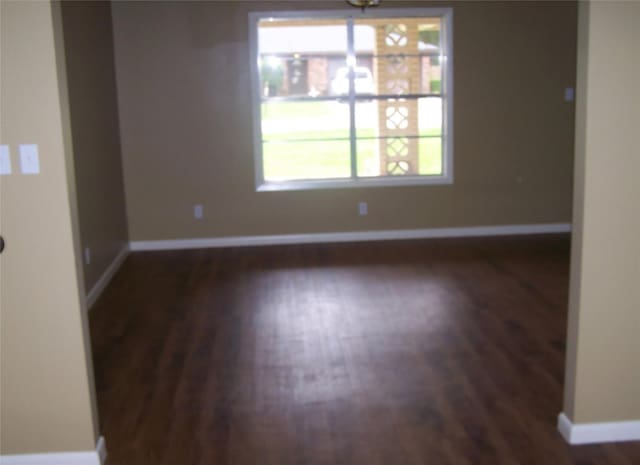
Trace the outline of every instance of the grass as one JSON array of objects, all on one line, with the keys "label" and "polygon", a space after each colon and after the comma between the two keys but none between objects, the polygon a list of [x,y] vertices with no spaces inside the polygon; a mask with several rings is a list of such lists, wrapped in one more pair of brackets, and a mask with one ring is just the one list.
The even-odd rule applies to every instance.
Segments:
[{"label": "grass", "polygon": [[[347,104],[335,102],[271,102],[263,104],[262,110],[263,154],[264,175],[266,180],[314,179],[327,178],[347,178],[351,176],[350,167],[349,116]],[[379,153],[381,142],[377,139],[375,103],[358,104],[356,112],[357,138],[356,142],[357,158],[357,176],[362,177],[380,175]],[[420,175],[436,175],[442,172],[441,138],[439,129],[422,127],[419,132],[417,142]],[[314,126],[316,130],[308,130]]]},{"label": "grass", "polygon": [[295,118],[299,115],[303,115],[306,117],[323,117],[329,114],[342,111],[347,118],[348,116],[348,104],[344,103],[328,102],[324,101],[316,102],[288,102],[282,101],[280,102],[271,102],[262,104],[262,117],[267,119],[284,120]]}]

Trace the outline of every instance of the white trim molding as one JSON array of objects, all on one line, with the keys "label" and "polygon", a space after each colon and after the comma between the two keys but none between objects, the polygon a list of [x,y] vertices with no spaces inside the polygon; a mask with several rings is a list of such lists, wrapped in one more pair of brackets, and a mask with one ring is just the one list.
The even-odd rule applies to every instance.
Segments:
[{"label": "white trim molding", "polygon": [[[96,449],[96,451],[98,455],[100,463],[102,465],[106,463],[107,454],[106,443],[104,436],[100,436],[97,442]],[[128,251],[128,246],[127,249]]]},{"label": "white trim molding", "polygon": [[545,224],[510,225],[422,229],[369,231],[299,234],[252,236],[241,236],[206,238],[142,241],[131,241],[130,246],[130,251],[172,250],[185,249],[251,246],[282,245],[320,243],[355,242],[436,238],[477,237],[561,233],[567,233],[571,231],[571,225],[567,223],[547,223]]},{"label": "white trim molding", "polygon": [[101,436],[98,441],[95,451],[77,452],[63,452],[51,453],[29,454],[5,455],[0,455],[0,465],[103,465],[106,460],[106,445],[103,437]]},{"label": "white trim molding", "polygon": [[86,299],[86,306],[89,310],[97,300],[124,262],[129,253],[129,244],[126,244],[117,255],[88,293]]},{"label": "white trim molding", "polygon": [[[454,109],[454,83],[453,8],[424,6],[419,8],[402,8],[321,10],[307,11],[249,11],[249,35],[251,92],[254,148],[254,174],[257,191],[274,191],[311,189],[356,188],[374,186],[403,186],[449,184],[453,183],[454,157],[453,153],[454,135],[453,115]],[[357,96],[351,73],[346,76],[350,84],[344,96],[334,95],[324,96],[321,100],[331,102],[344,101],[350,122],[340,127],[349,133],[349,146],[350,176],[341,179],[331,178],[284,180],[279,181],[266,179],[265,175],[261,109],[265,100],[261,86],[259,60],[264,44],[260,43],[260,22],[284,19],[302,19],[309,21],[340,20],[344,31],[347,63],[355,63],[355,21],[365,19],[409,18],[438,18],[441,23],[441,40],[438,46],[443,90],[439,94],[427,93],[403,94],[403,98],[417,102],[420,98],[439,98],[441,103],[442,149],[441,153],[442,169],[441,174],[427,175],[381,176],[359,177],[357,172],[356,115]],[[266,101],[298,101],[296,96],[278,96],[275,100],[268,96]],[[394,98],[398,95],[380,93],[377,97]],[[319,139],[316,144],[324,142]]]},{"label": "white trim molding", "polygon": [[572,445],[603,443],[611,442],[634,441],[640,440],[640,421],[603,422],[601,423],[584,423],[574,424],[564,413],[560,413],[558,419],[558,429],[566,441]]}]

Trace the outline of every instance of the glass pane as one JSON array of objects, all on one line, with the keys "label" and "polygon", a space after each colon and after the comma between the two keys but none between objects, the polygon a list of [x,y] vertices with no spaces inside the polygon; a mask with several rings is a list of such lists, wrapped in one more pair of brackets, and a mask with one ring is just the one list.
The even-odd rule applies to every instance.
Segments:
[{"label": "glass pane", "polygon": [[367,94],[381,95],[436,94],[440,93],[442,88],[441,49],[441,18],[372,18],[356,20],[354,27],[354,43],[356,54],[355,70],[356,74],[356,92],[359,96]]},{"label": "glass pane", "polygon": [[443,175],[442,137],[422,137],[418,140],[419,154],[419,175]]},{"label": "glass pane", "polygon": [[343,141],[317,141],[293,142],[275,141],[263,143],[263,161],[264,177],[266,181],[275,181],[317,179],[346,178],[350,177],[350,144],[348,139]]},{"label": "glass pane", "polygon": [[356,20],[354,28],[355,62],[347,61],[347,25],[344,19],[261,19],[258,26],[260,89],[262,94],[261,115],[263,170],[265,181],[279,181],[351,178],[349,115],[348,97],[352,71],[356,97],[355,121],[357,177],[441,175],[443,167],[443,99],[439,97],[443,83],[441,28],[441,18],[369,18]]},{"label": "glass pane", "polygon": [[380,172],[379,139],[375,138],[365,138],[356,140],[357,154],[357,177],[375,177],[380,176]]},{"label": "glass pane", "polygon": [[443,131],[443,99],[439,97],[430,97],[418,99],[418,122],[419,134],[422,136],[427,136],[442,135]]},{"label": "glass pane", "polygon": [[442,137],[400,137],[398,138],[363,138],[357,140],[357,149],[358,157],[357,161],[358,177],[372,177],[414,175],[442,175]]},{"label": "glass pane", "polygon": [[338,69],[345,66],[347,46],[347,31],[346,20],[285,19],[264,19],[259,22],[258,29],[259,69],[262,95],[264,98],[293,96],[316,97],[330,95],[332,91],[332,81],[335,77]]},{"label": "glass pane", "polygon": [[[426,97],[417,99],[411,98],[360,100],[356,103],[355,113],[356,127],[356,137],[361,138],[402,135],[417,136],[428,136],[441,135],[443,131],[443,99],[439,97]],[[347,113],[343,118],[349,118]]]},{"label": "glass pane", "polygon": [[267,100],[262,103],[261,110],[261,119],[262,137],[264,141],[291,140],[304,140],[349,139],[349,107],[347,103],[336,101],[314,101],[310,102]]},{"label": "glass pane", "polygon": [[439,56],[422,56],[421,61],[422,76],[421,83],[421,93],[432,94],[441,94],[443,87],[442,82],[443,78],[442,74],[441,59]]},{"label": "glass pane", "polygon": [[442,99],[438,97],[429,97],[420,99],[406,98],[360,101],[356,105],[356,142],[358,177],[417,175],[435,175],[442,174],[442,162],[443,158],[442,145]]}]

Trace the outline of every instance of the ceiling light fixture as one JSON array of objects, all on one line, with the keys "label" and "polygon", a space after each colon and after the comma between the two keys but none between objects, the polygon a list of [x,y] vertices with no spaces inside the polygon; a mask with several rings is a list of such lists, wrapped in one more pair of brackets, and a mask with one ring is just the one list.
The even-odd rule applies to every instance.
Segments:
[{"label": "ceiling light fixture", "polygon": [[346,0],[349,5],[356,7],[361,8],[364,13],[365,8],[372,7],[377,7],[379,4],[381,0]]}]

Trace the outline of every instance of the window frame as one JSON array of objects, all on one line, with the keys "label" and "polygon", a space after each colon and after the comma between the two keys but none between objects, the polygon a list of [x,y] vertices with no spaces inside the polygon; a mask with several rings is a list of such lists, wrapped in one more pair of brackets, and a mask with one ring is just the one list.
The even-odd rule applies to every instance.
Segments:
[{"label": "window frame", "polygon": [[[453,77],[454,64],[453,49],[453,7],[426,7],[422,8],[365,9],[325,10],[286,11],[261,11],[249,12],[249,38],[251,99],[253,123],[254,163],[255,191],[272,191],[395,186],[440,185],[453,183],[453,100],[454,96]],[[336,19],[346,21],[348,41],[346,55],[347,60],[355,60],[353,29],[353,22],[360,19],[380,17],[384,18],[411,17],[440,17],[442,22],[440,62],[443,68],[442,86],[440,94],[443,101],[442,142],[442,175],[386,175],[375,177],[358,177],[354,171],[354,157],[355,119],[354,105],[356,100],[354,90],[350,89],[349,98],[350,110],[351,178],[302,179],[279,181],[264,180],[262,128],[259,58],[258,29],[259,21],[267,19]]]}]

